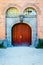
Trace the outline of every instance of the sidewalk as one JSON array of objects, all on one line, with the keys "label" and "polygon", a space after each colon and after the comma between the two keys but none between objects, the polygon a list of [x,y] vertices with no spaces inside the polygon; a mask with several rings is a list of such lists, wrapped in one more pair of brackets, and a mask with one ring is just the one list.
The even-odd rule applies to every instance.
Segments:
[{"label": "sidewalk", "polygon": [[11,47],[13,48],[1,49],[0,50],[0,65],[43,65],[43,49],[38,49],[27,47]]}]

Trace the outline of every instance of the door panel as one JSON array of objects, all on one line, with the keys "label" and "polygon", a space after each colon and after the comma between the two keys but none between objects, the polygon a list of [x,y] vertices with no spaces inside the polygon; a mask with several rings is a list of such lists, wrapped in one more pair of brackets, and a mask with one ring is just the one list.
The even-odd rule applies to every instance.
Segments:
[{"label": "door panel", "polygon": [[18,45],[16,46],[23,45],[30,45],[31,43],[31,30],[30,26],[26,25],[28,24],[23,23],[19,23],[15,25],[14,25],[12,29],[12,45],[15,45],[13,46]]}]

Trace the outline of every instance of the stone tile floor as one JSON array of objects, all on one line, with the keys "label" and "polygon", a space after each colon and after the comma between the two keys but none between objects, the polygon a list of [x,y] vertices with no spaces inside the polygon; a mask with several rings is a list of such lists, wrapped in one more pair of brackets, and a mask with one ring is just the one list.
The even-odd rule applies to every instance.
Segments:
[{"label": "stone tile floor", "polygon": [[0,65],[43,65],[43,49],[39,49],[27,47],[11,47],[13,48],[10,47],[6,49],[0,49]]}]

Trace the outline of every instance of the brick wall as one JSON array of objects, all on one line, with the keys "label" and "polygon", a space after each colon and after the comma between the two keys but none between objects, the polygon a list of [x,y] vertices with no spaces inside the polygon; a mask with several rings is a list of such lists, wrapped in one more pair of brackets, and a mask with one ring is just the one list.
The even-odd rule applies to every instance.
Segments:
[{"label": "brick wall", "polygon": [[32,8],[36,9],[37,13],[37,28],[38,38],[43,38],[43,0],[36,0],[38,1],[34,0],[2,0],[4,1],[0,0],[0,39],[4,39],[6,36],[6,32],[5,28],[6,30],[5,25],[6,21],[5,17],[7,9],[11,7],[15,7],[18,8],[19,12],[22,13],[23,13],[24,9],[28,7],[34,7]]}]

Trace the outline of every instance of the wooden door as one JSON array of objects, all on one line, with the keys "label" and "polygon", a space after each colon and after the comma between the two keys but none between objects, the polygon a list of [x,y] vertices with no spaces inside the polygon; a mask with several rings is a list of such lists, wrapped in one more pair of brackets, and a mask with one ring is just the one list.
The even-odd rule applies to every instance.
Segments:
[{"label": "wooden door", "polygon": [[26,25],[28,24],[22,23],[17,23],[19,24],[15,24],[12,29],[12,45],[17,46],[22,46],[20,45],[25,46],[25,45],[28,46],[31,44],[31,35],[32,37],[31,32],[32,32],[30,26]]}]

